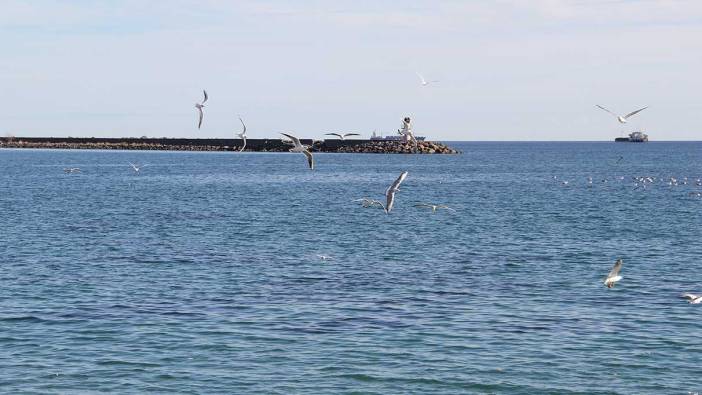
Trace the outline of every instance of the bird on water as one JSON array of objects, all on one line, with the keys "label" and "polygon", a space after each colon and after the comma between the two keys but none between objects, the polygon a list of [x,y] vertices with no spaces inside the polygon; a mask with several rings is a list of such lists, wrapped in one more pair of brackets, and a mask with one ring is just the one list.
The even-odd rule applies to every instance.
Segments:
[{"label": "bird on water", "polygon": [[609,288],[613,288],[616,282],[620,281],[623,277],[619,274],[622,268],[623,260],[619,258],[615,263],[613,267],[604,281],[604,284]]}]

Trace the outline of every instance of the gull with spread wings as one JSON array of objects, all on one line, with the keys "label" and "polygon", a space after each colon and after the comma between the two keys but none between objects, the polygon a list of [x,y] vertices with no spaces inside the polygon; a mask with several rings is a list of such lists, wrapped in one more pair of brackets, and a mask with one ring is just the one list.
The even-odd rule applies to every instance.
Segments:
[{"label": "gull with spread wings", "polygon": [[621,280],[622,276],[619,274],[621,270],[623,262],[623,259],[618,259],[615,263],[613,267],[603,283],[609,288],[614,287],[615,283]]},{"label": "gull with spread wings", "polygon": [[620,123],[623,124],[627,123],[628,119],[629,118],[638,113],[648,108],[648,106],[637,110],[622,116],[613,112],[602,106],[598,105],[595,106],[615,116]]},{"label": "gull with spread wings", "polygon": [[200,129],[203,121],[203,116],[204,116],[203,112],[204,104],[208,99],[208,95],[206,91],[204,90],[203,89],[204,98],[202,102],[203,103],[196,103],[195,106],[199,113],[199,116],[198,129]]},{"label": "gull with spread wings", "polygon": [[241,152],[245,149],[247,142],[246,138],[247,140],[246,131],[247,131],[246,126],[244,123],[244,122],[240,116],[239,119],[243,127],[243,128],[242,132],[237,134],[237,136],[241,139],[243,139],[243,145],[240,149],[239,152]]},{"label": "gull with spread wings", "polygon": [[336,133],[327,133],[324,135],[336,136],[340,138],[338,139],[345,140],[346,137],[353,136],[360,136],[360,134],[356,133],[348,133],[344,134]]},{"label": "gull with spread wings", "polygon": [[314,161],[312,153],[309,150],[309,146],[302,145],[300,141],[297,137],[284,133],[280,133],[289,139],[294,145],[290,150],[290,152],[294,152],[303,153],[307,158],[308,164],[310,169],[314,170]]}]

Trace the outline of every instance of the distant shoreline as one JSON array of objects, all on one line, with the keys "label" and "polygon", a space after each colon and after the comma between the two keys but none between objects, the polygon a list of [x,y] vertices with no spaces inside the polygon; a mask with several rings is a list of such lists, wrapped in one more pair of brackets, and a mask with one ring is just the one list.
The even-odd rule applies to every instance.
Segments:
[{"label": "distant shoreline", "polygon": [[[151,150],[168,151],[239,151],[243,145],[243,139],[216,139],[158,138],[78,138],[68,137],[64,138],[56,137],[2,137],[0,141],[0,148],[64,149],[138,150],[147,151]],[[302,144],[309,145],[314,152],[355,153],[416,154],[456,154],[460,152],[439,142],[421,141],[416,145],[395,141],[345,140],[323,140],[301,139]],[[278,139],[247,139],[244,151],[249,152],[288,152],[291,146]]]}]

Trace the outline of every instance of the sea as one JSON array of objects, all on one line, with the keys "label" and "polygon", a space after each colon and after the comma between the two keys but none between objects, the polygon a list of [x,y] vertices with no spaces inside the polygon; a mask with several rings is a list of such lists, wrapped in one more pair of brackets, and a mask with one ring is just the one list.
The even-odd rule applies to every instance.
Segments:
[{"label": "sea", "polygon": [[[683,292],[702,293],[702,188],[702,142],[448,142],[463,153],[456,155],[315,154],[316,168],[310,171],[302,154],[291,153],[177,152],[1,149],[0,156],[0,393],[30,394],[694,394],[702,390],[702,307],[680,298]],[[389,215],[380,207],[363,207],[357,198],[383,199],[387,187],[404,171],[408,172]],[[623,259],[622,280],[609,290],[602,282],[617,259]],[[445,205],[454,210],[416,207],[423,203]],[[145,165],[136,173],[129,163]],[[80,172],[65,173],[63,168],[80,168]]]}]

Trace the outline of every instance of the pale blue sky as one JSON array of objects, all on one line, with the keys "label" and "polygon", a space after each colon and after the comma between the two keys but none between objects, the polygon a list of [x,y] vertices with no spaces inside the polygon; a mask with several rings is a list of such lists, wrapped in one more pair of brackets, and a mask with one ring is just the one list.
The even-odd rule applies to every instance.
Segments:
[{"label": "pale blue sky", "polygon": [[[399,127],[402,116],[412,116],[416,134],[439,140],[610,140],[623,130],[612,116],[594,107],[595,103],[625,113],[647,105],[651,107],[634,117],[627,130],[645,129],[655,140],[699,140],[702,134],[702,2],[697,0],[598,0],[406,1],[134,1],[4,1],[0,18],[0,135],[35,136],[73,136],[230,137],[239,130],[238,113],[247,121],[250,137],[275,137],[279,131],[290,131],[302,137],[320,137],[328,131],[356,131],[368,136],[375,129],[389,134]],[[202,130],[197,130],[194,103],[200,100],[203,87],[210,95]],[[415,70],[441,82],[433,86],[420,87]]]}]

